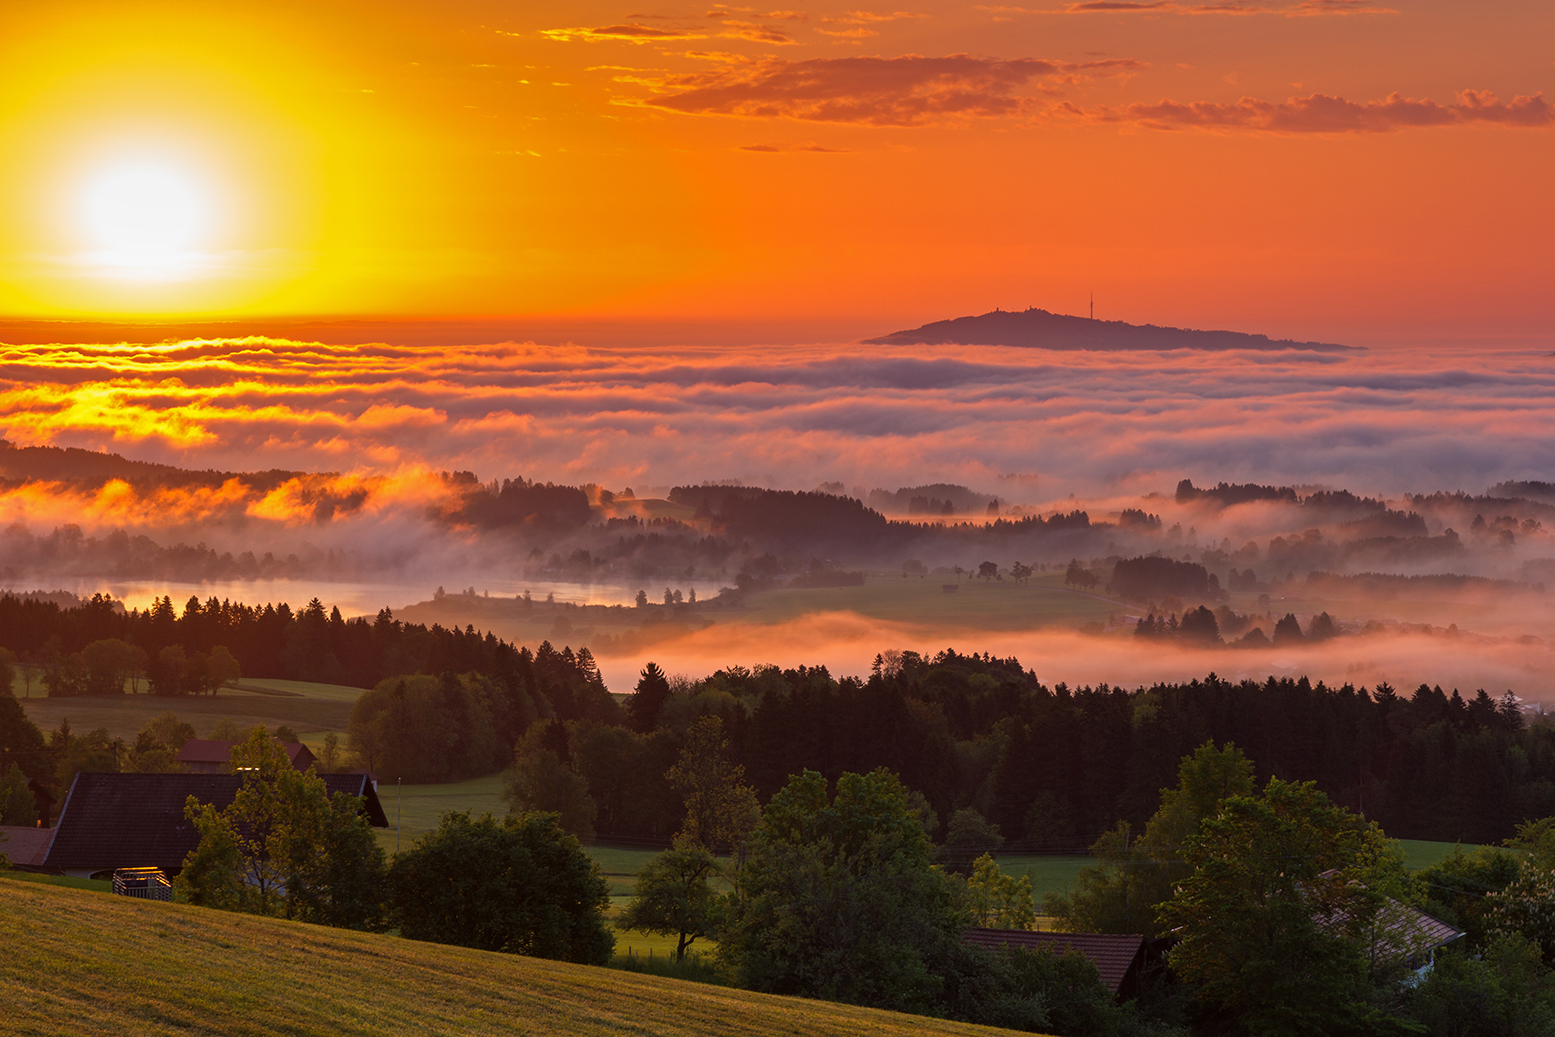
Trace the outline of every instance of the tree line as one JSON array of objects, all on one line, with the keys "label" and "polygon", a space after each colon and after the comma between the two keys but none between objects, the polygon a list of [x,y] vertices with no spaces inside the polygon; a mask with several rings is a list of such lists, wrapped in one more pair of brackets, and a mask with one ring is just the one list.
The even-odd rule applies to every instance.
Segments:
[{"label": "tree line", "polygon": [[227,649],[245,676],[290,679],[370,688],[389,676],[450,671],[498,676],[516,670],[521,651],[491,634],[432,625],[401,623],[385,608],[374,618],[344,619],[337,606],[327,610],[317,598],[295,611],[286,603],[252,606],[225,600],[189,598],[180,612],[166,595],[147,609],[129,609],[100,594],[71,608],[57,602],[7,594],[0,597],[0,647],[9,650],[27,672],[38,678],[91,662],[83,654],[94,642],[116,640],[144,652],[137,676],[150,679],[154,693],[175,694],[211,689],[186,687],[171,673],[156,672],[165,649],[180,648],[186,657],[210,657],[218,647]]},{"label": "tree line", "polygon": [[[1555,728],[1527,724],[1511,700],[1423,686],[1406,697],[1384,683],[1372,689],[1287,678],[1234,682],[1215,678],[1141,688],[1048,686],[1013,659],[955,652],[885,654],[867,678],[835,678],[823,667],[731,667],[675,687],[648,679],[624,711],[607,692],[588,649],[518,648],[488,633],[400,623],[385,609],[373,621],[344,619],[315,600],[300,611],[191,599],[179,615],[165,597],[151,609],[124,611],[100,596],[75,608],[0,596],[0,648],[65,674],[72,655],[122,665],[95,643],[116,640],[146,652],[150,688],[172,688],[170,674],[155,671],[171,648],[210,664],[224,647],[243,675],[347,683],[370,689],[354,708],[349,742],[366,765],[390,780],[445,781],[489,773],[532,753],[531,770],[559,803],[568,789],[580,793],[576,809],[601,837],[665,840],[674,829],[673,796],[657,781],[696,715],[718,715],[763,802],[791,775],[809,767],[829,777],[886,767],[928,798],[941,823],[963,807],[979,810],[1012,845],[1054,849],[1086,846],[1120,818],[1143,825],[1178,758],[1208,738],[1244,746],[1263,777],[1313,781],[1335,801],[1374,818],[1399,837],[1490,842],[1509,837],[1518,822],[1555,812]],[[27,776],[53,786],[52,761]]]},{"label": "tree line", "polygon": [[[676,827],[679,798],[663,775],[698,717],[717,716],[728,733],[733,757],[764,803],[794,774],[812,769],[829,779],[884,767],[924,797],[933,833],[948,832],[958,812],[972,811],[989,823],[988,847],[1048,851],[1082,849],[1121,819],[1143,826],[1183,756],[1208,739],[1244,747],[1260,780],[1310,781],[1337,803],[1375,820],[1396,837],[1484,843],[1508,838],[1522,821],[1555,813],[1555,726],[1527,722],[1513,700],[1422,686],[1406,697],[1385,683],[1371,689],[1288,678],[1233,682],[1215,677],[1143,688],[1047,686],[1016,660],[946,650],[931,657],[908,652],[883,655],[867,679],[835,678],[823,667],[729,667],[700,680],[669,680],[650,665],[623,709],[597,688],[575,699],[542,691],[512,757],[524,805],[562,812],[570,831],[610,839],[666,841]],[[432,711],[439,700],[430,693],[420,700]]]}]

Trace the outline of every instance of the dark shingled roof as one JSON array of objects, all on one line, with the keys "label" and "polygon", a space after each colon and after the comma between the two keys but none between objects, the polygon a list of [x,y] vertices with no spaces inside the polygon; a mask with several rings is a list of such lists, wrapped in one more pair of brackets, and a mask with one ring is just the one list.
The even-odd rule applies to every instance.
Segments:
[{"label": "dark shingled roof", "polygon": [[[189,796],[222,809],[233,801],[244,777],[226,774],[83,773],[77,774],[54,832],[54,838],[44,862],[49,868],[106,870],[111,868],[149,866],[176,872],[200,840],[195,826],[184,818],[184,805]],[[374,827],[387,827],[386,817],[373,785],[364,775],[322,775],[330,796],[341,792],[364,797],[363,811]]]},{"label": "dark shingled roof", "polygon": [[37,866],[42,864],[54,832],[52,829],[27,826],[0,826],[0,852],[9,857],[13,864],[22,868]]},{"label": "dark shingled roof", "polygon": [[1103,982],[1115,997],[1125,987],[1138,967],[1146,941],[1144,936],[1137,934],[1123,935],[974,928],[964,931],[962,938],[965,943],[994,950],[1007,947],[1049,951],[1059,955],[1071,950],[1081,953],[1097,967]]},{"label": "dark shingled roof", "polygon": [[[182,763],[230,764],[232,748],[242,743],[232,741],[199,739],[189,739],[177,755],[177,760]],[[295,742],[278,742],[294,766],[303,771],[316,759],[304,744]]]}]

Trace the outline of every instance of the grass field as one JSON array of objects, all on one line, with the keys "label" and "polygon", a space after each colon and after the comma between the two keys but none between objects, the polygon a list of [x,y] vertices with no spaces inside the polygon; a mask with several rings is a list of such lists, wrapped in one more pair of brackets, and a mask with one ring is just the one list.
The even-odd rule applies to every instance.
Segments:
[{"label": "grass field", "polygon": [[[1062,573],[1043,573],[1020,585],[1008,579],[1002,582],[934,577],[869,576],[864,586],[810,589],[781,589],[750,595],[747,607],[736,613],[740,622],[779,623],[816,611],[848,611],[883,620],[926,623],[995,631],[1022,630],[1044,625],[1080,626],[1089,622],[1121,618],[1127,608],[1120,602],[1062,587]],[[956,592],[945,593],[944,585],[956,585]]]},{"label": "grass field", "polygon": [[4,1007],[0,1030],[17,1034],[114,1035],[222,1034],[243,1037],[352,1035],[523,1034],[592,1037],[607,1035],[798,1035],[826,1037],[866,1033],[890,1037],[996,1034],[1006,1031],[839,1005],[406,940],[1,879],[0,986]]},{"label": "grass field", "polygon": [[462,782],[438,785],[406,785],[400,788],[389,782],[379,783],[378,794],[391,827],[378,832],[379,843],[392,855],[396,844],[396,823],[401,848],[407,848],[421,835],[437,828],[440,816],[446,811],[472,810],[476,815],[486,811],[499,818],[509,811],[502,797],[502,774],[494,774]]},{"label": "grass field", "polygon": [[68,718],[73,730],[80,733],[106,727],[110,735],[132,741],[147,722],[169,709],[195,727],[197,735],[205,738],[222,718],[231,718],[244,727],[289,725],[317,751],[325,734],[332,731],[344,736],[348,727],[351,708],[362,689],[335,685],[262,678],[242,681],[236,689],[227,689],[215,696],[158,697],[146,694],[105,697],[46,698],[37,693],[27,698],[19,687],[15,693],[30,718],[45,732],[58,728],[62,719]]},{"label": "grass field", "polygon": [[205,738],[222,718],[231,718],[244,727],[260,724],[272,728],[282,723],[292,726],[299,734],[316,733],[319,737],[331,730],[344,735],[349,723],[351,702],[338,699],[230,693],[224,692],[215,696],[169,698],[146,695],[116,697],[24,698],[19,700],[30,718],[45,732],[58,728],[62,719],[68,718],[72,729],[79,733],[106,727],[110,735],[132,741],[147,722],[169,709],[195,727],[197,735]]},{"label": "grass field", "polygon": [[294,681],[270,678],[242,679],[236,686],[236,691],[263,694],[302,697],[342,702],[352,705],[365,689],[353,687],[313,682]]},{"label": "grass field", "polygon": [[1416,840],[1399,840],[1406,859],[1406,867],[1411,870],[1419,870],[1439,863],[1452,853],[1455,847],[1461,846],[1465,852],[1475,849],[1476,845]]},{"label": "grass field", "polygon": [[1048,893],[1067,894],[1072,887],[1076,873],[1083,867],[1094,866],[1096,860],[1087,854],[1067,855],[1026,855],[1011,854],[998,856],[997,860],[1003,873],[1016,877],[1030,876],[1034,897],[1039,907],[1044,895]]}]

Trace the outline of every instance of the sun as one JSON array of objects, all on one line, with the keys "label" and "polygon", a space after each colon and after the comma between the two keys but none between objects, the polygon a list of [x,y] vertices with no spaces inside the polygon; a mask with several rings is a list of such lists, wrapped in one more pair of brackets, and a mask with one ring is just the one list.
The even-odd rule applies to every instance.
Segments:
[{"label": "sun", "polygon": [[171,164],[143,161],[111,165],[87,179],[80,196],[80,215],[84,230],[99,250],[98,259],[105,264],[133,269],[154,270],[184,265],[192,253],[205,243],[212,217],[209,193],[197,178]]}]

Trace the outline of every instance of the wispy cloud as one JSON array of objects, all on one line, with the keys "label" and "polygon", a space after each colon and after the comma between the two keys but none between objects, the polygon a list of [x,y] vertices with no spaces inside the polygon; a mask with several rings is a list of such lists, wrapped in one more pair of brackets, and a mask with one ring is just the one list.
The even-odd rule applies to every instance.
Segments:
[{"label": "wispy cloud", "polygon": [[1119,60],[1071,63],[1031,59],[994,60],[960,54],[943,57],[906,56],[894,58],[866,57],[790,61],[774,59],[734,64],[703,72],[666,76],[650,83],[659,93],[644,103],[681,112],[889,126],[914,126],[938,121],[1019,114],[1028,104],[1022,90],[1035,86],[1135,71],[1144,67],[1139,61]]},{"label": "wispy cloud", "polygon": [[597,27],[575,27],[541,30],[541,35],[559,42],[590,42],[666,43],[712,39],[737,39],[779,45],[793,44],[795,40],[789,32],[774,26],[736,19],[722,19],[717,27],[691,26],[680,27],[647,25],[633,22]]},{"label": "wispy cloud", "polygon": [[850,149],[826,147],[812,142],[803,144],[761,144],[741,145],[738,150],[760,153],[802,152],[832,154],[848,153]]},{"label": "wispy cloud", "polygon": [[1235,103],[1162,101],[1086,110],[1070,104],[1059,109],[1095,122],[1131,123],[1155,129],[1197,129],[1231,131],[1255,131],[1292,134],[1331,133],[1376,133],[1423,127],[1486,124],[1545,129],[1555,123],[1555,112],[1540,94],[1519,96],[1503,104],[1493,93],[1465,89],[1450,105],[1394,93],[1381,100],[1354,102],[1341,97],[1317,93],[1276,103],[1246,96]]},{"label": "wispy cloud", "polygon": [[1120,15],[1141,14],[1199,16],[1277,16],[1291,18],[1368,15],[1398,15],[1398,9],[1378,5],[1368,0],[1298,0],[1294,2],[1261,2],[1181,3],[1174,0],[1079,0],[1059,7],[1043,8],[1003,5],[978,5],[976,9],[994,14],[996,18],[1017,14],[1049,15],[1060,14],[1107,14]]}]

